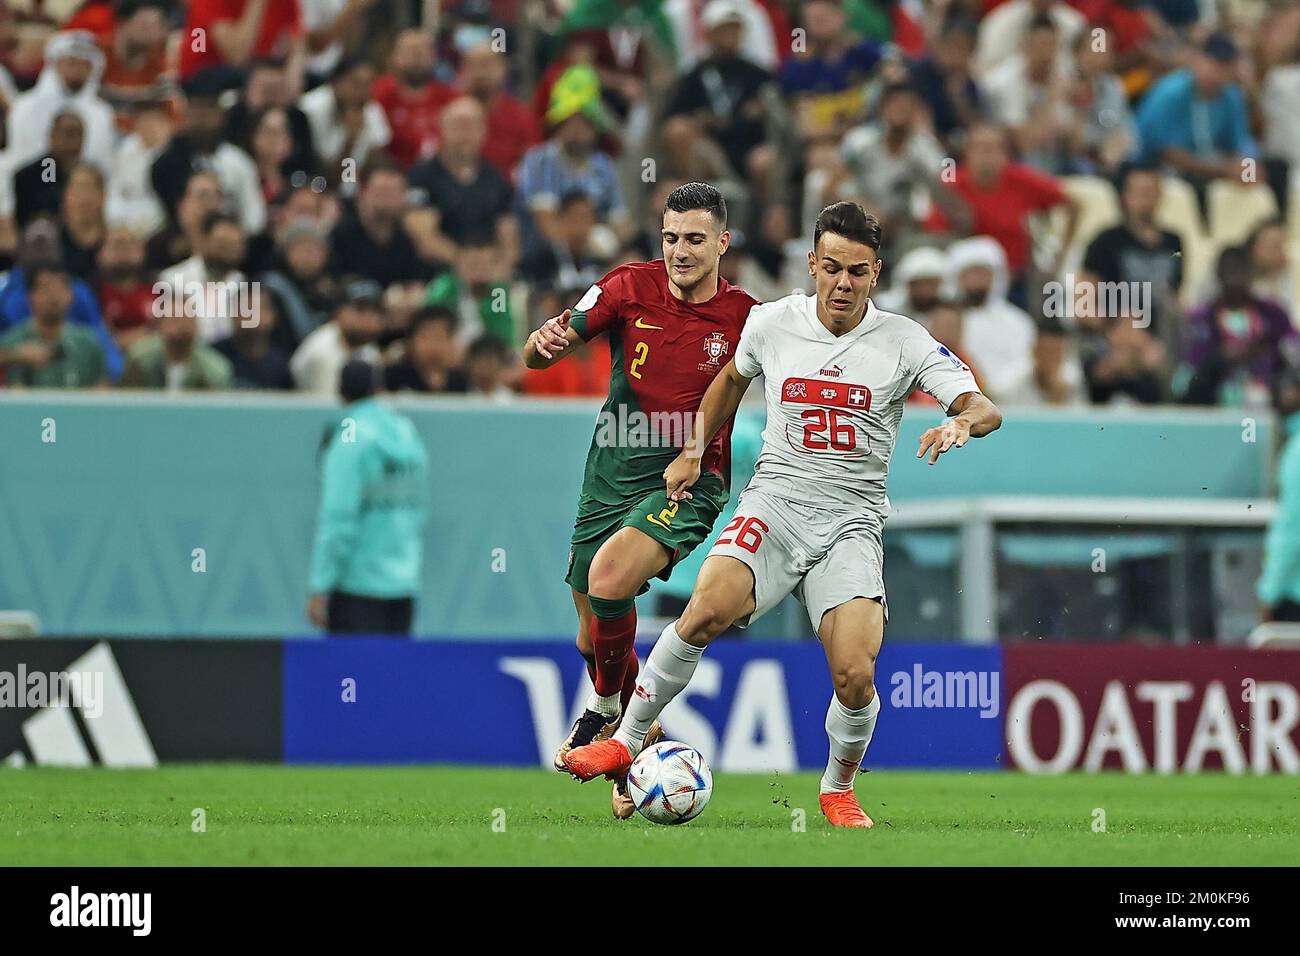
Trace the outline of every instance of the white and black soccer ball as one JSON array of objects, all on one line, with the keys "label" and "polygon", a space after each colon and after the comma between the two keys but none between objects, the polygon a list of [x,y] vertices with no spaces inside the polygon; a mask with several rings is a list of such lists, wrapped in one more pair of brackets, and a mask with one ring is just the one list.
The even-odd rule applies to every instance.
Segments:
[{"label": "white and black soccer ball", "polygon": [[697,750],[679,741],[662,741],[642,751],[632,763],[627,778],[628,793],[641,815],[653,823],[668,825],[685,823],[698,816],[709,802],[712,791],[712,774],[707,762]]}]

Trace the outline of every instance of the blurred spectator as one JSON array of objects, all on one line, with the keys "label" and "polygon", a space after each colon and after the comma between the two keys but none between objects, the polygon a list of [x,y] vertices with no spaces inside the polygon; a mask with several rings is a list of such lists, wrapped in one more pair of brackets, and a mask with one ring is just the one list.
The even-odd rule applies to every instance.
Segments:
[{"label": "blurred spectator", "polygon": [[77,112],[69,110],[57,115],[49,128],[49,152],[16,171],[13,178],[14,218],[19,229],[25,228],[37,215],[58,215],[71,168],[81,162],[84,140],[84,123]]},{"label": "blurred spectator", "polygon": [[201,244],[203,224],[209,214],[220,210],[222,206],[221,183],[216,173],[210,170],[198,170],[188,177],[180,200],[177,205],[173,224],[158,232],[148,241],[147,252],[149,265],[156,270],[168,267],[196,253]]},{"label": "blurred spectator", "polygon": [[98,285],[97,256],[106,236],[106,224],[104,215],[105,181],[102,172],[93,165],[80,163],[67,170],[67,182],[61,199],[62,261],[72,275],[79,277],[94,286]]},{"label": "blurred spectator", "polygon": [[466,354],[466,374],[469,381],[469,391],[473,394],[479,394],[500,401],[512,400],[515,394],[510,385],[512,374],[512,353],[502,341],[491,335],[483,335],[470,344]]},{"label": "blurred spectator", "polygon": [[[288,63],[291,97],[300,89],[304,64],[304,47],[298,0],[190,0],[180,46],[179,70],[182,82],[188,81],[205,69],[219,70],[228,79],[227,86],[236,86],[241,71],[258,58],[282,58]],[[192,42],[199,37],[203,42]]]},{"label": "blurred spectator", "polygon": [[207,214],[203,221],[199,242],[194,255],[164,271],[159,280],[172,290],[173,301],[184,301],[186,311],[197,319],[197,330],[202,342],[209,344],[230,334],[233,321],[246,311],[240,307],[249,300],[246,276],[238,269],[245,255],[246,239],[238,220],[226,213],[215,211]]},{"label": "blurred spectator", "polygon": [[42,388],[82,388],[106,385],[106,355],[100,343],[92,332],[69,321],[68,313],[72,303],[71,277],[60,265],[38,264],[28,270],[29,298],[31,305],[31,319],[0,335],[0,364],[5,370],[5,379],[8,384]]},{"label": "blurred spectator", "polygon": [[747,0],[664,0],[663,11],[671,25],[671,46],[676,50],[676,65],[679,73],[686,73],[709,55],[708,36],[711,26],[724,16],[734,17],[741,28],[738,36],[740,52],[747,60],[768,70],[776,70],[787,50],[790,25],[779,4]]},{"label": "blurred spectator", "polygon": [[372,96],[385,113],[391,132],[390,154],[405,168],[437,152],[439,140],[439,115],[446,104],[457,96],[455,89],[434,79],[435,54],[432,37],[422,29],[412,28],[401,32],[397,38],[390,57],[392,72],[381,76],[374,82]]},{"label": "blurred spectator", "polygon": [[112,227],[106,231],[104,241],[97,253],[98,295],[105,324],[120,348],[125,351],[143,336],[151,331],[154,319],[153,306],[157,296],[154,290],[154,273],[145,267],[145,243],[137,232],[125,227]]},{"label": "blurred spectator", "polygon": [[983,108],[978,86],[972,75],[972,65],[976,28],[973,21],[954,15],[946,20],[929,47],[929,55],[912,65],[912,79],[926,103],[936,135],[952,148],[961,131],[979,117]]},{"label": "blurred spectator", "polygon": [[230,336],[215,342],[212,347],[230,362],[232,369],[232,387],[248,389],[290,390],[294,388],[294,381],[290,372],[287,355],[273,340],[273,331],[280,321],[279,309],[273,294],[262,288],[257,293],[255,309],[256,314],[249,320],[235,322]]},{"label": "blurred spectator", "polygon": [[457,344],[457,315],[451,308],[433,305],[417,311],[411,320],[406,340],[405,357],[385,370],[384,382],[386,390],[394,392],[402,391],[463,393],[469,391],[470,383],[465,373],[457,367],[460,350]]},{"label": "blurred spectator", "polygon": [[446,263],[453,262],[457,246],[472,239],[491,238],[497,242],[505,258],[504,267],[508,275],[517,257],[518,229],[512,210],[513,195],[510,185],[482,156],[487,129],[486,118],[479,100],[466,96],[453,100],[441,113],[442,143],[437,155],[419,164],[409,172],[410,187],[420,191],[416,204],[424,208],[424,220],[418,235],[424,245],[423,258]]},{"label": "blurred spectator", "polygon": [[1158,403],[1164,399],[1164,382],[1168,353],[1150,329],[1140,327],[1143,320],[1129,313],[1111,317],[1099,317],[1092,330],[1085,333],[1082,347],[1084,366],[1090,400],[1095,404],[1139,403],[1146,404]]},{"label": "blurred spectator", "polygon": [[339,427],[330,429],[322,463],[321,495],[311,561],[307,616],[315,626],[340,634],[409,634],[413,620],[414,596],[421,590],[424,526],[428,518],[428,452],[411,422],[374,398],[377,374],[368,362],[349,362],[329,390],[338,392],[346,403]]},{"label": "blurred spectator", "polygon": [[1294,359],[1295,342],[1290,321],[1283,308],[1256,295],[1251,289],[1252,273],[1249,251],[1241,247],[1231,247],[1221,252],[1216,270],[1221,290],[1217,298],[1188,314],[1182,367],[1179,373],[1183,401],[1190,404],[1248,406],[1268,405],[1276,376]]},{"label": "blurred spectator", "polygon": [[[931,310],[940,303],[948,270],[948,257],[935,247],[915,248],[903,256],[889,273],[890,289],[871,296],[872,300],[881,310],[901,314],[929,327]],[[956,352],[956,347],[944,339],[938,339]]]},{"label": "blurred spectator", "polygon": [[[1123,222],[1097,234],[1085,252],[1080,282],[1124,283],[1130,290],[1149,290],[1150,298],[1138,319],[1172,345],[1178,333],[1178,297],[1183,278],[1183,247],[1178,235],[1157,226],[1155,219],[1162,195],[1162,178],[1158,168],[1133,164],[1121,171],[1120,194]],[[1115,316],[1098,316],[1101,320]]]},{"label": "blurred spectator", "polygon": [[1004,396],[1022,396],[1033,387],[1036,328],[1030,316],[1007,299],[1008,276],[1006,256],[1001,245],[990,237],[980,236],[955,243],[949,250],[949,272],[955,279],[961,304],[964,308],[962,320],[963,344],[971,361],[980,368],[989,397],[998,402],[1005,401]]},{"label": "blurred spectator", "polygon": [[964,203],[941,184],[944,156],[942,148],[925,126],[922,101],[913,86],[895,83],[883,90],[879,102],[879,119],[852,129],[843,139],[841,153],[848,175],[840,182],[832,180],[821,199],[822,206],[844,198],[854,199],[875,210],[893,249],[914,232],[918,224],[914,209],[921,196],[931,199],[962,232],[968,224],[969,216]]},{"label": "blurred spectator", "polygon": [[1077,355],[1066,333],[1060,326],[1053,323],[1040,328],[1037,332],[1032,349],[1032,373],[1028,380],[1023,381],[1019,389],[1000,393],[1003,401],[1010,405],[1077,405],[1086,402],[1084,372]]},{"label": "blurred spectator", "polygon": [[[25,274],[39,267],[54,266],[61,269],[62,242],[58,226],[48,219],[38,218],[22,233],[22,263],[0,276],[0,329],[28,321],[34,313],[34,305],[29,299]],[[117,381],[123,369],[123,357],[102,320],[98,303],[90,286],[80,279],[70,275],[72,298],[66,318],[72,324],[84,327],[94,335],[105,353],[107,372],[110,380]]]},{"label": "blurred spectator", "polygon": [[313,83],[323,81],[329,77],[344,53],[355,53],[361,42],[365,13],[374,6],[376,0],[299,0],[300,14],[306,37],[305,43],[307,51],[306,72]]},{"label": "blurred spectator", "polygon": [[806,0],[801,5],[801,20],[805,33],[805,50],[783,63],[780,72],[780,83],[786,95],[794,98],[793,104],[799,115],[799,128],[805,136],[840,135],[864,112],[867,100],[867,85],[883,54],[877,43],[857,37],[848,27],[844,7],[835,0]]},{"label": "blurred spectator", "polygon": [[[1289,50],[1284,61],[1269,66],[1263,80],[1259,104],[1265,131],[1263,144],[1265,155],[1275,163],[1286,164],[1294,176],[1296,170],[1300,170],[1300,124],[1295,121],[1300,114],[1300,28],[1293,28]],[[1287,177],[1283,176],[1272,181],[1281,207],[1286,210],[1290,201]],[[1292,10],[1299,19],[1300,10]]]},{"label": "blurred spectator", "polygon": [[556,218],[556,241],[546,241],[536,249],[533,255],[519,265],[523,276],[533,283],[550,288],[570,288],[595,284],[607,271],[609,257],[592,245],[592,236],[596,223],[595,209],[589,196],[581,192],[571,192],[562,197]]},{"label": "blurred spectator", "polygon": [[254,62],[248,71],[241,98],[229,108],[226,115],[225,138],[248,153],[253,154],[253,140],[256,121],[269,109],[278,108],[283,110],[287,119],[292,143],[290,154],[283,165],[290,170],[300,170],[313,175],[319,171],[309,120],[290,95],[289,76],[282,60],[262,59]]},{"label": "blurred spectator", "polygon": [[312,332],[306,337],[290,359],[290,368],[298,389],[321,395],[338,395],[340,370],[351,360],[378,361],[379,351],[375,343],[381,329],[383,314],[382,291],[376,283],[364,279],[347,282],[343,291],[343,298],[334,309],[332,319]]},{"label": "blurred spectator", "polygon": [[308,92],[301,97],[299,106],[307,117],[312,131],[312,141],[326,174],[332,182],[341,182],[341,191],[346,195],[350,193],[357,173],[362,169],[373,151],[378,151],[389,145],[392,133],[383,109],[370,95],[375,78],[375,69],[365,61],[344,59],[337,65],[329,83]]},{"label": "blurred spectator", "polygon": [[108,32],[97,37],[106,63],[98,92],[114,111],[118,132],[132,131],[137,111],[158,103],[170,103],[176,95],[176,84],[167,64],[168,17],[170,5],[166,0],[117,0]]},{"label": "blurred spectator", "polygon": [[329,271],[329,233],[325,226],[309,217],[295,219],[282,233],[279,240],[276,267],[262,276],[261,280],[266,289],[278,298],[282,313],[275,329],[275,341],[291,351],[308,335],[327,320],[339,293],[338,279]]},{"label": "blurred spectator", "polygon": [[[745,234],[740,245],[746,257],[736,273],[736,283],[760,301],[768,301],[788,295],[796,289],[804,289],[810,281],[807,272],[807,245],[795,236],[788,206],[775,202],[762,210],[756,231]],[[661,202],[656,209],[661,216],[663,207]],[[657,258],[662,252],[657,252],[652,258]],[[733,234],[733,247],[737,243]]]},{"label": "blurred spectator", "polygon": [[1278,303],[1286,309],[1293,324],[1300,327],[1300,284],[1297,280],[1296,271],[1289,254],[1287,225],[1282,219],[1272,219],[1260,224],[1245,244],[1250,253],[1253,279],[1252,290],[1258,297]]},{"label": "blurred spectator", "polygon": [[[1066,208],[1067,218],[1062,245],[1056,260],[1046,271],[1050,274],[1060,273],[1063,258],[1075,235],[1079,214],[1078,205],[1053,178],[1022,164],[1011,161],[1006,130],[1001,127],[982,123],[972,127],[968,135],[964,160],[957,168],[951,187],[970,207],[970,232],[994,238],[1005,253],[1013,301],[1025,301],[1022,284],[1025,272],[1031,265],[1031,239],[1026,218],[1030,213],[1047,211],[1059,205]],[[946,224],[946,218],[940,213],[939,220]]]},{"label": "blurred spectator", "polygon": [[1192,57],[1191,66],[1168,74],[1156,82],[1138,105],[1137,120],[1143,158],[1159,162],[1192,182],[1201,193],[1212,179],[1225,178],[1243,181],[1243,158],[1260,158],[1259,149],[1249,131],[1247,104],[1241,87],[1232,81],[1238,69],[1238,54],[1234,42],[1224,34],[1212,34]]},{"label": "blurred spectator", "polygon": [[133,115],[133,130],[119,143],[109,170],[108,195],[106,202],[108,219],[117,222],[128,222],[137,228],[152,232],[165,226],[168,217],[152,186],[152,168],[155,161],[165,148],[172,133],[171,109],[166,103],[140,104]]},{"label": "blurred spectator", "polygon": [[1036,14],[1026,26],[1022,48],[992,67],[980,80],[980,90],[990,118],[995,122],[1010,128],[1025,162],[1049,173],[1069,172],[1065,138],[1075,118],[1068,105],[1073,77],[1073,64],[1058,55],[1058,28],[1050,14]]},{"label": "blurred spectator", "polygon": [[458,318],[457,343],[463,346],[486,332],[507,343],[515,340],[515,322],[500,251],[492,240],[482,236],[472,237],[457,248],[452,272],[444,273],[430,284],[425,300],[426,305],[447,307],[456,311]]},{"label": "blurred spectator", "polygon": [[554,241],[558,234],[554,220],[561,197],[577,190],[591,196],[600,223],[610,226],[623,241],[631,235],[631,227],[613,160],[596,147],[597,133],[608,121],[600,104],[598,79],[591,67],[575,66],[567,70],[553,89],[547,120],[551,130],[550,138],[527,152],[519,171],[517,205],[523,227],[523,251],[531,254],[546,238]]},{"label": "blurred spectator", "polygon": [[183,309],[164,308],[157,324],[157,332],[143,338],[131,347],[122,381],[123,388],[161,389],[170,392],[198,390],[221,390],[230,387],[232,372],[229,360],[199,340],[197,320]]},{"label": "blurred spectator", "polygon": [[515,170],[528,150],[539,142],[541,137],[534,114],[524,103],[507,92],[508,62],[506,55],[494,51],[490,44],[480,43],[463,52],[459,77],[461,91],[481,102],[487,117],[487,129],[482,156],[508,182],[513,182]]},{"label": "blurred spectator", "polygon": [[1135,153],[1138,145],[1137,130],[1123,82],[1113,69],[1115,58],[1113,33],[1104,33],[1094,39],[1095,29],[1082,32],[1075,46],[1077,74],[1071,86],[1069,100],[1072,116],[1065,130],[1067,153],[1058,164],[1057,172],[1109,174]]},{"label": "blurred spectator", "polygon": [[257,170],[263,200],[269,206],[277,205],[284,201],[295,184],[302,185],[308,181],[309,170],[294,167],[294,142],[288,112],[281,107],[271,107],[264,110],[254,118],[250,143],[252,159]]},{"label": "blurred spectator", "polygon": [[371,280],[386,288],[392,284],[427,280],[434,269],[420,259],[416,247],[402,223],[406,208],[407,178],[401,170],[388,161],[374,163],[361,175],[361,188],[353,206],[338,222],[331,235],[331,270],[339,275],[354,274]]},{"label": "blurred spectator", "polygon": [[765,175],[773,160],[772,147],[767,142],[763,95],[776,96],[778,89],[775,77],[761,66],[745,58],[741,45],[744,16],[734,0],[710,0],[701,19],[709,42],[709,55],[682,77],[668,104],[667,116],[688,116],[695,121],[698,136],[709,136],[718,142],[732,167],[748,181],[757,182]]},{"label": "blurred spectator", "polygon": [[46,44],[45,65],[35,86],[15,99],[6,118],[9,165],[11,169],[19,169],[40,156],[56,116],[69,110],[78,114],[83,122],[84,142],[81,157],[107,170],[111,161],[114,142],[114,116],[112,108],[97,94],[105,59],[90,33],[81,30],[54,34]]},{"label": "blurred spectator", "polygon": [[224,139],[225,116],[219,102],[220,87],[217,76],[209,72],[194,77],[185,87],[184,125],[154,162],[150,176],[155,193],[173,218],[177,216],[179,203],[194,172],[200,169],[212,169],[219,179],[222,199],[239,219],[248,235],[260,232],[266,225],[266,211],[256,167],[246,152]]},{"label": "blurred spectator", "polygon": [[980,21],[975,59],[977,72],[984,74],[998,67],[1024,47],[1034,17],[1047,16],[1055,24],[1057,32],[1056,42],[1059,56],[1066,60],[1078,34],[1086,27],[1083,15],[1062,0],[1009,0],[995,8]]}]

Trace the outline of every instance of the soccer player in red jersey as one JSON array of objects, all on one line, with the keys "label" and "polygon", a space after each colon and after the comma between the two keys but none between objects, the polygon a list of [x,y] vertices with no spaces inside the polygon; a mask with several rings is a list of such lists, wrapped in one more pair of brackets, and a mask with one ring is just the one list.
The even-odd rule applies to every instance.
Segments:
[{"label": "soccer player in red jersey", "polygon": [[[694,414],[705,391],[733,354],[746,319],[756,300],[719,276],[719,262],[730,242],[724,199],[712,185],[691,182],[673,191],[666,200],[662,231],[663,261],[620,265],[590,288],[574,308],[552,318],[530,336],[523,352],[528,368],[545,369],[599,334],[607,334],[611,351],[610,387],[587,458],[567,576],[579,617],[578,648],[587,661],[595,689],[555,759],[556,770],[567,772],[562,759],[569,750],[612,735],[636,683],[638,664],[633,645],[636,629],[635,596],[646,591],[651,577],[667,578],[674,564],[706,538],[729,495],[731,417],[726,420],[703,453],[701,478],[690,500],[669,501],[662,474],[692,435]],[[631,816],[634,806],[616,781],[612,809],[621,820]]]}]

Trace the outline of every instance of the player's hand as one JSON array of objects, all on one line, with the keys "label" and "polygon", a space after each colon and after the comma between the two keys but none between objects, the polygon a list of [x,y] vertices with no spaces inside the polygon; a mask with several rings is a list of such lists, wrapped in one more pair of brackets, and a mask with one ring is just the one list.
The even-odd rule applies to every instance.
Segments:
[{"label": "player's hand", "polygon": [[328,599],[326,594],[318,593],[310,596],[306,610],[306,615],[309,621],[317,628],[325,631],[328,627]]},{"label": "player's hand", "polygon": [[11,351],[11,361],[18,364],[22,364],[34,367],[43,367],[54,359],[54,351],[48,344],[41,342],[27,342],[16,346]]},{"label": "player's hand", "polygon": [[683,450],[666,468],[663,475],[666,483],[666,496],[671,501],[691,500],[693,496],[687,489],[694,485],[699,478],[701,470],[701,457]]},{"label": "player's hand", "polygon": [[547,320],[538,330],[535,345],[536,350],[540,355],[549,360],[564,350],[570,344],[567,336],[572,309],[565,309],[562,314]]},{"label": "player's hand", "polygon": [[958,417],[945,421],[942,425],[926,430],[921,437],[916,458],[922,458],[928,450],[930,454],[928,464],[935,464],[939,456],[950,449],[963,447],[970,438],[969,425]]}]

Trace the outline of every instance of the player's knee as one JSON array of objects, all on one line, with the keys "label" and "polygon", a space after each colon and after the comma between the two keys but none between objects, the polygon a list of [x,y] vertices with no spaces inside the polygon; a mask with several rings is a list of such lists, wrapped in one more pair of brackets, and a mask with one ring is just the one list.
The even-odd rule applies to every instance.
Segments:
[{"label": "player's knee", "polygon": [[594,566],[589,575],[589,595],[594,598],[608,600],[622,600],[635,597],[641,583],[633,580],[616,565],[611,562],[598,568]]},{"label": "player's knee", "polygon": [[875,693],[874,680],[874,661],[860,661],[838,667],[833,674],[836,695],[845,706],[851,709],[858,709],[869,704]]}]

